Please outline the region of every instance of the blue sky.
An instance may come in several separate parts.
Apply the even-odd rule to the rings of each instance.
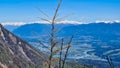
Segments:
[[[120,20],[120,0],[63,0],[63,2],[59,12],[59,15],[60,17],[68,15],[70,16],[64,19],[66,20],[82,21],[84,22],[93,22],[97,20],[112,20],[110,21],[116,20]],[[57,4],[60,1],[58,0],[0,0],[0,22],[28,22],[41,20],[38,18],[41,18],[46,17],[42,15],[37,8],[38,8],[45,12],[46,12],[51,18],[53,14]]]

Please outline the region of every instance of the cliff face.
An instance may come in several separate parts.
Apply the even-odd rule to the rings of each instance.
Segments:
[[[21,39],[13,34],[7,30],[1,25],[0,26],[0,68],[42,68],[43,62],[44,64],[47,60],[47,58],[46,60],[47,56],[41,52],[37,50],[26,42]]]

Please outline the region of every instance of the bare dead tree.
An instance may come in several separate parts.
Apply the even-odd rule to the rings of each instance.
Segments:
[[[42,18],[40,19],[48,22],[49,22],[51,26],[51,31],[49,35],[50,35],[50,40],[49,38],[50,46],[50,47],[47,46],[39,40],[39,44],[43,46],[49,50],[50,54],[49,55],[48,64],[48,68],[53,68],[54,66],[54,60],[53,62],[54,57],[53,59],[54,55],[56,55],[58,52],[60,54],[58,64],[58,68],[64,68],[65,63],[68,55],[69,50],[71,46],[70,44],[71,44],[73,37],[74,36],[71,37],[69,41],[65,44],[64,43],[64,39],[62,38],[63,39],[58,39],[56,36],[56,32],[57,34],[58,30],[56,30],[55,25],[56,23],[62,21],[61,19],[63,18],[59,18],[57,19],[58,12],[62,2],[62,0],[59,1],[61,2],[59,2],[54,14],[52,20],[44,19],[46,18]],[[48,18],[50,17],[44,12],[39,9],[40,12]],[[63,50],[66,50],[64,51],[65,53],[64,57],[63,55]]]
[[[51,32],[51,41],[50,39],[51,45],[50,51],[49,64],[49,68],[51,68],[53,55],[53,49],[55,46],[54,37],[55,39],[55,22],[59,8],[60,8],[62,1],[63,0],[59,0],[61,1],[59,2],[56,10],[53,17],[51,24],[52,24],[51,27],[52,27]]]
[[[70,45],[73,39],[73,35],[70,39],[71,40],[67,43],[67,47],[66,52],[64,57],[63,62],[62,68],[64,68],[65,63],[67,58],[69,49],[70,49],[71,45]]]
[[[106,60],[107,60],[110,66],[110,68],[114,68],[114,65],[111,58],[108,56],[106,56]]]
[[[61,68],[62,58],[62,53],[63,47],[64,43],[63,45],[64,39],[62,39],[62,41],[60,51],[59,63],[59,66],[57,67]]]

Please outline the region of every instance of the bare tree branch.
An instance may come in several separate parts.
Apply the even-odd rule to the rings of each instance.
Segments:
[[[67,58],[69,49],[71,45],[70,45],[72,41],[73,37],[73,35],[70,39],[70,40],[67,44],[68,46],[64,57],[63,62],[62,68],[64,68],[65,63]]]
[[[49,15],[42,11],[41,9],[37,8],[43,15],[50,19]]]
[[[70,16],[74,14],[69,14],[67,15],[66,15],[62,17],[55,19],[57,20],[61,20],[62,22],[62,19],[68,18]]]
[[[42,20],[50,23],[52,22],[48,20],[43,18],[40,18]]]
[[[39,44],[43,46],[49,50],[50,50],[48,46],[47,46],[43,43],[40,41],[39,40]]]
[[[61,5],[62,1],[63,0],[59,0],[61,1],[59,2],[56,10],[52,20],[52,24],[54,24],[54,22],[58,13],[58,11]]]
[[[62,54],[63,46],[64,39],[62,39],[62,41],[60,51],[59,63],[59,66],[57,67],[61,68],[61,65],[62,61],[61,63],[62,58]]]
[[[110,66],[110,68],[114,68],[114,65],[111,58],[108,56],[106,56],[106,58]]]

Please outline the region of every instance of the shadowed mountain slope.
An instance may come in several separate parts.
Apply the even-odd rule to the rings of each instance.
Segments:
[[[47,55],[46,55],[41,52],[37,50],[26,42],[21,39],[13,34],[7,30],[1,25],[0,26],[0,68],[42,68],[43,63],[44,63],[48,60],[44,58],[47,58]]]

